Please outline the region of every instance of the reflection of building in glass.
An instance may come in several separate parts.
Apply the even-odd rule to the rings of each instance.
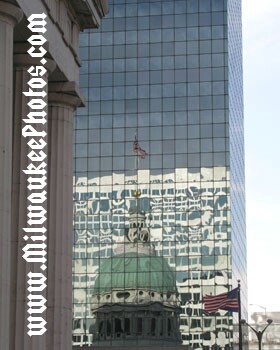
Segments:
[[[126,345],[145,344],[167,344],[180,343],[179,320],[180,307],[177,299],[176,280],[174,273],[164,258],[156,255],[150,243],[150,236],[149,231],[145,224],[145,213],[138,208],[139,198],[135,206],[129,208],[129,226],[125,231],[124,242],[118,245],[111,259],[104,259],[100,264],[97,278],[94,284],[92,306],[93,322],[90,332],[93,337],[94,344],[107,345],[122,345],[125,340]]]
[[[180,305],[180,332],[183,344],[197,348],[217,346],[231,348],[233,340],[233,316],[225,311],[208,315],[203,312],[202,295],[223,293],[235,286],[240,278],[246,303],[246,258],[244,201],[243,132],[240,24],[240,0],[131,1],[117,0],[110,3],[110,12],[97,33],[87,32],[82,34],[80,43],[83,62],[81,81],[88,99],[88,107],[79,109],[76,119],[75,141],[74,214],[74,256],[73,269],[74,299],[73,344],[100,344],[100,334],[113,344],[113,323],[97,327],[98,317],[109,306],[103,302],[108,297],[109,301],[121,291],[109,288],[105,294],[97,291],[101,283],[115,280],[113,260],[128,250],[126,234],[132,222],[129,209],[137,204],[136,189],[141,192],[139,207],[145,214],[146,234],[150,234],[150,249],[156,255],[150,259],[162,258],[162,275],[166,263],[175,273]],[[148,153],[143,159],[137,159],[132,149],[136,132],[140,146]],[[132,310],[135,291],[127,297],[127,310]],[[124,287],[131,271],[123,268]],[[124,313],[120,321],[124,333],[126,318]],[[147,275],[152,274],[152,265],[147,264]],[[129,340],[129,336],[123,336],[124,346]],[[151,333],[147,338],[150,343],[154,339]]]
[[[150,184],[138,185],[141,195],[140,208],[146,211],[149,231],[141,230],[146,233],[150,231],[150,239],[157,257],[164,257],[176,271],[177,288],[179,292],[181,304],[181,312],[180,327],[184,344],[189,342],[189,336],[203,334],[205,345],[213,342],[214,331],[218,328],[222,331],[226,329],[229,337],[232,323],[230,318],[223,313],[215,318],[203,315],[201,302],[202,295],[213,291],[214,284],[216,293],[223,292],[231,282],[231,266],[229,260],[231,245],[228,235],[227,220],[228,211],[227,196],[228,192],[225,169],[215,168],[216,188],[210,180],[199,184],[193,181],[189,189],[184,179],[188,176],[186,169],[175,169],[175,174],[165,174],[163,180],[161,176],[152,176],[148,170],[138,170],[138,179],[150,178]],[[81,178],[76,187],[75,198],[75,228],[74,269],[76,273],[74,277],[74,295],[75,301],[74,314],[78,320],[84,316],[87,320],[87,326],[76,336],[80,337],[86,331],[91,340],[93,336],[92,325],[96,322],[92,315],[90,302],[85,305],[82,301],[90,299],[101,282],[106,285],[111,282],[114,272],[112,261],[104,258],[112,257],[125,251],[131,252],[126,243],[125,236],[132,224],[129,208],[137,203],[134,194],[137,183],[136,176],[128,177],[124,188],[120,186],[118,177],[115,178],[116,183],[114,186],[114,175],[102,178],[104,189],[110,192],[99,192],[100,186],[100,178],[90,180]],[[163,269],[157,273],[164,273]],[[104,304],[101,299],[100,306]],[[105,293],[103,298],[109,295]],[[137,247],[138,253],[141,248]],[[138,219],[138,224],[142,221]]]

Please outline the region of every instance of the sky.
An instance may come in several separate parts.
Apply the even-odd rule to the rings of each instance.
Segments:
[[[280,211],[280,116],[279,108],[280,92],[280,0],[243,0],[243,61],[244,85],[245,152],[246,186],[247,236],[248,268],[248,294],[249,304],[258,304],[249,306],[249,311],[280,311],[280,300],[279,296],[280,280],[280,227],[279,223]]]

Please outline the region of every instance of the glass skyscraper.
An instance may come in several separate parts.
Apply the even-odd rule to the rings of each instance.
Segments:
[[[85,107],[79,109],[75,118],[74,162],[75,166],[74,181],[73,316],[73,344],[100,347],[104,345],[156,345],[175,344],[190,345],[194,348],[232,348],[235,340],[234,330],[235,316],[226,310],[208,314],[203,309],[203,295],[224,293],[236,287],[240,279],[242,301],[246,306],[246,243],[245,220],[241,20],[241,0],[114,0],[109,3],[109,15],[103,20],[99,29],[82,33],[80,39],[80,49],[82,64],[80,75],[81,86],[87,102]]]

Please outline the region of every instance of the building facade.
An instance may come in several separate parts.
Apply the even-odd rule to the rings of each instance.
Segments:
[[[78,45],[79,32],[85,29],[98,27],[102,18],[108,10],[106,0],[87,0],[78,5],[76,1],[60,0],[5,0],[0,2],[0,121],[0,232],[1,241],[0,250],[0,349],[11,350],[60,350],[71,349],[72,319],[71,279],[72,247],[71,233],[72,227],[72,135],[74,110],[84,103],[79,88],[79,69],[80,63]],[[32,336],[28,334],[30,323],[28,319],[31,314],[30,300],[34,301],[28,290],[28,274],[42,272],[37,263],[25,260],[23,248],[33,241],[22,229],[28,227],[27,222],[34,212],[28,208],[30,204],[29,177],[22,171],[34,162],[34,166],[38,164],[32,157],[27,142],[34,142],[31,137],[21,135],[26,122],[27,116],[32,110],[30,104],[32,97],[22,94],[29,91],[31,75],[28,70],[35,65],[37,74],[45,69],[42,78],[46,84],[39,93],[46,92],[41,105],[47,104],[42,110],[46,113],[46,123],[39,125],[37,131],[45,134],[46,152],[44,161],[47,175],[44,184],[48,197],[41,206],[45,228],[47,260],[43,276],[47,278],[47,289],[43,283],[42,299],[43,303],[41,316],[47,324],[47,331],[41,335]],[[32,45],[28,40],[34,32],[28,29],[30,15],[36,16],[46,14],[44,25],[40,23],[38,27],[47,31],[42,34],[47,41],[41,51],[34,50],[38,55],[46,49],[43,62],[39,56],[31,57],[28,52]],[[37,232],[40,240],[43,233]],[[37,230],[38,225],[33,225],[33,229]],[[38,91],[36,85],[33,90]],[[39,193],[40,189],[33,192]]]
[[[190,346],[194,348],[232,348],[238,339],[233,331],[236,316],[224,311],[208,314],[203,311],[203,295],[223,293],[237,286],[237,280],[241,280],[242,302],[246,306],[246,241],[245,222],[242,71],[241,20],[241,0],[126,0],[109,1],[110,10],[97,32],[86,31],[80,35],[80,52],[83,63],[80,72],[81,87],[87,101],[86,107],[79,108],[75,117],[74,174],[73,319],[73,345],[98,347],[113,346],[136,346],[151,345]],[[176,345],[168,324],[163,309],[172,300],[180,306],[179,328],[180,342]],[[163,259],[158,275],[162,276],[168,271],[175,276],[174,301],[161,278],[161,285],[155,283],[152,277],[158,259]],[[150,261],[143,271],[141,263],[142,240],[147,234],[150,253],[144,257]],[[138,324],[128,322],[128,314],[136,319],[144,308],[146,329]],[[136,208],[143,215],[136,218],[135,231],[131,233],[131,208]],[[157,323],[142,304],[150,305],[150,312],[156,304],[160,317]],[[143,231],[142,220],[148,229]],[[132,252],[135,265],[130,262]]]

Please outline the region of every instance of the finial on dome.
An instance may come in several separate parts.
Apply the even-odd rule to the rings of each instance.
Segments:
[[[136,190],[133,192],[133,196],[136,198],[139,198],[141,195],[141,191],[140,190]]]

